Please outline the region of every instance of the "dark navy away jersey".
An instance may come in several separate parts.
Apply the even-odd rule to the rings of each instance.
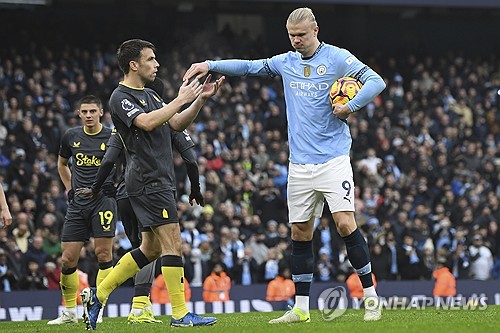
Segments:
[[[99,167],[106,150],[106,146],[111,134],[111,130],[104,127],[96,134],[86,134],[82,125],[74,128],[68,129],[62,138],[59,154],[60,156],[69,160],[71,165],[71,179],[72,189],[77,189],[83,187],[90,187],[94,181]]]
[[[120,84],[111,95],[109,103],[113,121],[118,132],[121,136],[126,150],[127,165],[125,174],[126,188],[129,196],[138,196],[144,193],[152,193],[165,190],[175,189],[175,183],[172,153],[171,135],[168,123],[162,125],[149,132],[141,129],[133,125],[133,121],[140,113],[147,113],[161,108],[164,104],[162,100],[153,90],[148,88],[142,89],[133,88]]]

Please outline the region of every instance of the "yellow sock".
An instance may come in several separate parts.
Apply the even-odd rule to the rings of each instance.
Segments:
[[[112,271],[113,267],[109,267],[111,268],[103,269],[99,269],[97,274],[96,281],[96,286],[99,287],[99,286],[104,279],[108,276],[111,271]]]
[[[134,296],[132,304],[132,308],[135,309],[143,309],[149,306],[151,306],[151,303],[148,296]]]
[[[187,308],[185,300],[184,287],[184,271],[183,267],[162,266],[162,273],[167,287],[171,302],[172,308],[172,316],[174,319],[178,319],[182,318],[189,312]]]
[[[97,297],[102,304],[106,302],[111,292],[124,282],[134,275],[139,271],[139,267],[136,262],[132,256],[129,252],[124,255],[115,266],[109,273],[105,279],[98,285],[97,292]]]
[[[104,279],[108,276],[111,271],[112,271],[113,267],[109,267],[111,268],[103,269],[99,269],[97,274],[96,281],[96,286],[99,287],[99,286]],[[105,303],[101,303],[104,305],[105,305]]]
[[[77,296],[79,281],[78,272],[74,271],[73,273],[67,275],[62,273],[61,274],[60,284],[63,297],[66,304],[66,308],[76,308],[77,303],[76,298],[77,300]]]

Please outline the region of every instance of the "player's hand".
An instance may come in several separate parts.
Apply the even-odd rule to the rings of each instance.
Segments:
[[[82,196],[93,197],[98,193],[94,193],[94,191],[90,188],[85,187],[81,188],[78,188],[75,193],[76,196]]]
[[[339,104],[333,104],[333,115],[340,119],[345,120],[347,119],[352,112],[348,106],[347,105]]]
[[[67,193],[68,202],[71,203],[73,200],[75,195],[75,191],[72,189],[70,189]]]
[[[178,97],[183,103],[183,104],[187,104],[192,102],[202,93],[203,87],[196,79],[190,82],[190,84],[188,80],[184,80],[179,90]]]
[[[224,81],[225,80],[225,76],[223,76],[218,79],[214,82],[210,82],[212,76],[209,74],[205,80],[203,84],[203,88],[202,92],[200,96],[202,99],[206,100],[210,98],[215,95]]]
[[[188,80],[195,76],[196,76],[196,79],[200,79],[207,74],[209,70],[208,65],[205,61],[200,63],[196,63],[192,64],[188,70],[186,72],[183,77],[183,80]]]
[[[8,208],[6,208],[1,210],[1,221],[4,229],[8,228],[11,224],[12,222],[12,217]]]
[[[105,196],[112,198],[116,198],[117,189],[114,185],[110,183],[105,183],[107,184],[103,184],[103,185],[101,188]]]
[[[205,204],[204,198],[199,189],[195,189],[191,188],[191,192],[189,197],[189,201],[192,207],[195,202],[201,206],[204,206]],[[194,203],[193,202],[194,199]]]

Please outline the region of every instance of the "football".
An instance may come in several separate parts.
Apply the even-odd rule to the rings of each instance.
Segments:
[[[362,86],[361,82],[353,78],[349,77],[343,77],[334,82],[330,90],[330,100],[331,104],[345,104],[354,98],[361,88]]]

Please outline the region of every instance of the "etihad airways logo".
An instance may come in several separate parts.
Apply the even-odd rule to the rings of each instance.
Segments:
[[[298,96],[317,97],[325,92],[329,90],[329,84],[324,82],[315,83],[311,82],[291,81],[289,85],[290,89],[294,91],[294,94]]]
[[[97,156],[88,156],[85,154],[81,153],[77,153],[75,156],[76,160],[76,165],[79,166],[95,166],[99,167],[101,164],[101,159],[96,157]]]

